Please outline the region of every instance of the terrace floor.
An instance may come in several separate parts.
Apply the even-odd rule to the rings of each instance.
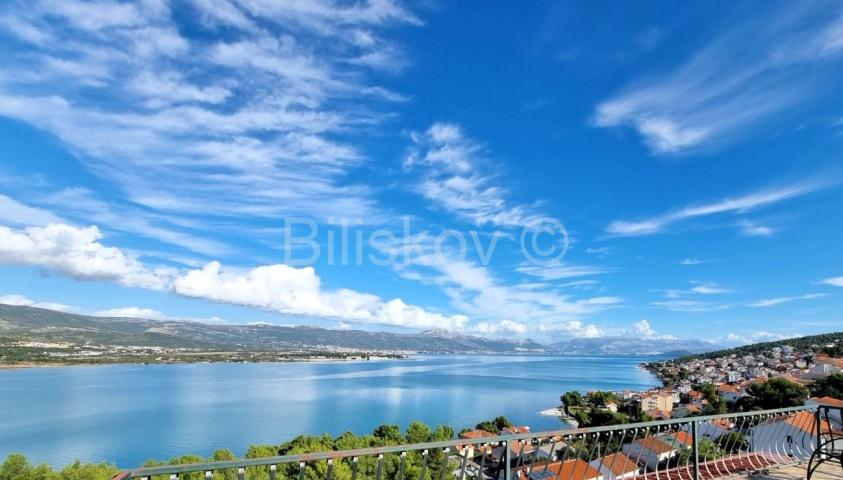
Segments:
[[[807,463],[797,465],[782,467],[774,469],[767,473],[751,476],[755,480],[804,480],[807,475]],[[812,480],[839,480],[843,479],[843,471],[839,464],[831,463],[825,463],[820,466],[814,475]]]

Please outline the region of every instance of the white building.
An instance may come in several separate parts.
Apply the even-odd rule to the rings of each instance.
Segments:
[[[668,460],[677,454],[677,449],[667,443],[656,437],[648,437],[625,445],[622,448],[623,452],[629,457],[653,470],[657,468],[659,464]]]
[[[751,451],[757,453],[771,453],[779,455],[786,455],[801,459],[809,459],[815,447],[816,437],[816,418],[814,412],[800,412],[784,419],[776,420],[763,423],[751,428],[748,437],[751,447]]]

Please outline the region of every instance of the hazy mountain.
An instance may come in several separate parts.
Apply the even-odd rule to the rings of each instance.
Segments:
[[[549,346],[563,354],[578,355],[664,355],[679,356],[696,353],[700,353],[718,349],[719,345],[699,340],[686,340],[625,337],[601,337],[599,338],[575,338],[555,343]]]
[[[295,327],[267,325],[225,325],[180,321],[93,317],[29,307],[4,305],[0,304],[0,338],[25,339],[40,341],[63,341],[80,344],[160,346],[209,349],[268,350],[312,349],[330,347],[366,350],[394,350],[444,353],[451,352],[483,352],[510,353],[530,351],[539,352],[547,348],[530,340],[514,340],[492,339],[455,334],[451,332],[432,331],[410,334],[402,334],[353,330],[334,330],[303,326]]]

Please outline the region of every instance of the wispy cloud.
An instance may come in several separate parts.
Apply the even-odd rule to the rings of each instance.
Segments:
[[[654,152],[662,154],[676,153],[704,146],[724,143],[742,135],[763,120],[816,96],[820,78],[828,78],[831,60],[838,60],[843,49],[839,34],[843,29],[843,18],[838,4],[817,2],[770,9],[767,13],[752,19],[742,18],[738,26],[717,36],[682,65],[665,73],[632,82],[613,97],[599,104],[595,109],[594,124],[601,127],[629,127],[635,130]]]
[[[772,228],[767,226],[758,224],[747,220],[743,220],[738,223],[738,226],[742,235],[750,237],[766,237],[770,236],[775,232]]]
[[[496,323],[508,319],[525,322],[532,327],[543,322],[574,320],[593,313],[616,307],[623,301],[615,296],[589,296],[578,298],[547,283],[521,283],[509,281],[497,274],[489,267],[460,256],[434,248],[434,240],[425,235],[418,235],[409,242],[398,244],[394,247],[410,254],[405,262],[396,263],[394,267],[399,275],[406,279],[439,287],[449,299],[452,307],[476,321]]]
[[[799,296],[782,297],[759,300],[748,305],[750,307],[760,308],[769,307],[796,301],[809,300],[821,298],[828,296],[826,293],[812,293]]]
[[[809,194],[833,185],[833,180],[807,180],[789,185],[769,188],[734,198],[729,198],[706,204],[693,205],[652,217],[636,221],[616,220],[609,224],[606,229],[609,234],[617,236],[638,236],[654,234],[662,231],[673,224],[690,219],[728,213],[743,213]],[[764,233],[769,234],[773,232],[766,227],[758,226],[747,222],[746,225],[741,224],[741,228],[757,235]]]
[[[839,287],[843,287],[843,276],[838,276],[840,277],[833,277],[824,279],[819,282],[821,284],[834,286]]]
[[[651,301],[650,305],[678,312],[708,312],[724,310],[730,308],[731,305],[700,299],[703,297],[721,295],[733,293],[733,289],[724,287],[714,282],[710,282],[690,281],[691,287],[683,289],[654,290],[654,292],[661,294],[664,299],[652,302]]]
[[[698,265],[706,263],[704,260],[702,260],[695,258],[686,258],[678,262],[679,265],[691,266],[692,265]]]
[[[546,262],[541,264],[537,264],[526,262],[519,264],[516,268],[517,272],[533,276],[547,280],[552,280],[579,277],[599,275],[611,272],[609,268],[597,266],[571,264],[557,260],[550,262]]]
[[[0,68],[0,114],[40,127],[66,143],[91,170],[138,207],[173,215],[277,217],[283,215],[309,215],[322,220],[350,217],[377,220],[379,211],[368,187],[348,180],[347,172],[367,162],[366,155],[348,140],[386,116],[391,100],[402,97],[378,84],[376,70],[398,71],[407,62],[399,45],[385,35],[393,26],[422,24],[419,18],[403,6],[390,0],[341,5],[331,1],[234,3],[226,0],[195,0],[185,5],[200,22],[184,30],[167,4],[150,0],[137,3],[39,0],[35,2],[5,2],[0,9],[0,29],[16,42]],[[365,94],[372,102],[350,107],[348,100]],[[226,36],[210,35],[223,28]]]
[[[0,222],[13,225],[38,225],[42,226],[51,223],[61,223],[65,220],[52,212],[47,210],[29,206],[19,202],[5,195],[0,194]]]
[[[413,144],[402,165],[406,171],[420,170],[423,178],[413,187],[434,206],[473,224],[481,226],[519,227],[527,224],[531,218],[537,215],[531,206],[511,203],[507,190],[495,183],[494,168],[484,156],[483,145],[465,136],[460,126],[452,123],[435,123],[426,132],[412,132],[411,137]]]
[[[713,303],[704,301],[696,300],[676,299],[678,300],[665,300],[652,302],[651,305],[663,308],[670,311],[681,312],[709,312],[725,310],[730,308],[730,305]]]
[[[77,311],[76,307],[54,302],[37,302],[32,300],[25,296],[17,294],[9,294],[0,296],[0,304],[16,306],[26,306],[51,310],[67,312]]]
[[[692,292],[704,295],[715,295],[720,294],[731,293],[733,290],[720,286],[712,282],[691,282],[695,284],[691,289]]]

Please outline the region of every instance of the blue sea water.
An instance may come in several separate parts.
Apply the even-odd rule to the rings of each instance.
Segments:
[[[544,430],[564,428],[557,418],[538,415],[539,411],[558,405],[561,393],[573,389],[644,389],[659,383],[652,375],[638,367],[642,357],[450,356],[419,356],[408,359],[361,362],[145,365],[124,365],[26,369],[0,371],[0,459],[13,452],[23,453],[33,461],[60,466],[78,459],[85,461],[107,461],[122,467],[136,467],[149,458],[165,459],[190,453],[206,455],[219,448],[229,448],[241,456],[248,445],[258,443],[277,444],[301,434],[367,433],[381,423],[395,423],[404,428],[414,419],[431,424],[446,423],[457,429],[503,414],[517,423]]]

